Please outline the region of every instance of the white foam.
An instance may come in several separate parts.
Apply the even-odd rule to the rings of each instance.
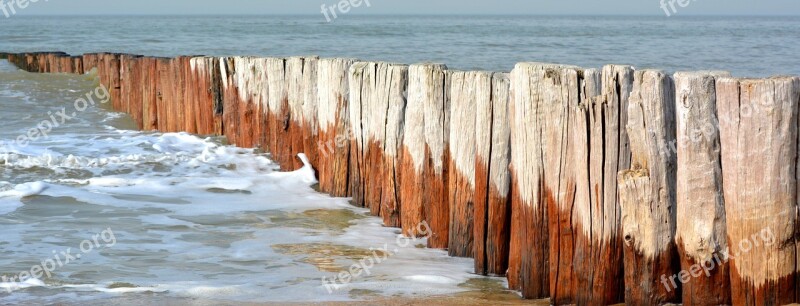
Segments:
[[[6,290],[7,292],[11,292],[32,287],[42,287],[46,286],[44,282],[38,279],[34,278],[30,278],[23,282],[0,282],[0,289]]]
[[[9,197],[22,198],[35,195],[40,194],[47,189],[47,185],[44,182],[38,181],[34,182],[26,183],[17,185],[11,190],[0,192],[0,198]]]

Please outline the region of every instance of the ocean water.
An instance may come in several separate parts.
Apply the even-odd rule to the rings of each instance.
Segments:
[[[92,52],[120,52],[159,56],[192,55],[226,56],[234,55],[281,56],[316,55],[327,57],[352,57],[368,60],[394,61],[407,64],[428,61],[444,63],[453,69],[510,71],[516,62],[529,61],[549,62],[600,68],[604,64],[629,64],[639,68],[657,68],[669,71],[688,70],[727,70],[738,76],[767,76],[779,74],[800,75],[800,17],[674,17],[657,16],[641,17],[603,16],[546,17],[538,16],[362,16],[346,14],[329,23],[322,14],[305,16],[269,16],[177,17],[173,16],[39,17],[16,16],[3,20],[4,31],[0,31],[0,51],[63,51],[73,54]]]
[[[129,116],[111,111],[94,75],[33,74],[22,72],[0,59],[0,236],[0,304],[31,303],[174,303],[311,302],[402,299],[474,298],[491,303],[516,300],[516,294],[503,289],[505,280],[472,275],[472,260],[448,257],[444,251],[421,248],[425,239],[402,239],[397,229],[381,227],[381,221],[347,202],[315,192],[313,168],[280,174],[266,153],[227,146],[224,139],[177,133],[138,132]],[[740,77],[800,73],[800,20],[795,17],[525,17],[362,16],[343,15],[330,24],[321,16],[131,17],[13,17],[1,21],[0,51],[120,52],[160,56],[189,55],[253,55],[268,56],[315,55],[401,62],[442,62],[455,69],[509,71],[517,61],[544,61],[594,67],[614,63],[670,70],[725,69]],[[330,278],[362,262],[378,261],[347,283],[330,286]],[[74,102],[82,98],[93,102],[78,109]],[[39,279],[26,279],[29,272],[43,274]]]

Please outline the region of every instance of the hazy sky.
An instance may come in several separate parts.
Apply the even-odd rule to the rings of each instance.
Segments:
[[[552,14],[599,15],[615,14],[628,15],[652,15],[665,16],[658,0],[468,0],[370,0],[371,7],[362,6],[352,10],[350,14],[515,14],[548,15]],[[135,0],[39,0],[18,13],[22,15],[31,14],[84,14],[88,15],[101,14],[300,14],[305,15],[320,14],[322,4],[332,6],[339,2],[335,0]],[[800,0],[692,0],[686,8],[678,7],[677,15],[800,15]],[[8,2],[17,0],[2,0]]]

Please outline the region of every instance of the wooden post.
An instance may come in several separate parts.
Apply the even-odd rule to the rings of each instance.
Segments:
[[[234,67],[232,79],[235,91],[226,92],[225,99],[232,99],[231,103],[236,103],[235,122],[236,126],[231,129],[237,132],[235,138],[237,146],[252,148],[263,146],[263,138],[262,134],[265,129],[264,110],[267,103],[268,95],[268,83],[266,71],[266,58],[242,57],[233,57]]]
[[[190,59],[190,82],[194,83],[196,90],[190,93],[192,96],[190,102],[194,111],[193,115],[198,135],[221,135],[222,113],[222,94],[220,81],[219,58],[207,57],[195,57]]]
[[[504,276],[508,267],[508,256],[510,233],[510,207],[508,199],[510,188],[510,175],[508,168],[510,157],[510,126],[508,121],[509,87],[508,75],[504,73],[492,73],[489,89],[482,86],[477,87],[476,151],[475,172],[474,241],[475,274]]]
[[[299,119],[301,124],[300,129],[303,133],[301,134],[302,140],[302,151],[308,158],[311,164],[315,169],[319,169],[320,164],[319,155],[319,148],[316,146],[319,141],[319,119],[318,117],[319,109],[318,87],[318,77],[319,57],[306,57],[303,72],[302,113]],[[319,177],[318,170],[317,177]]]
[[[524,298],[544,298],[550,296],[550,243],[552,239],[548,225],[548,208],[555,203],[554,193],[558,190],[567,187],[566,181],[560,184],[558,171],[546,171],[546,168],[557,168],[561,166],[561,156],[546,155],[545,147],[550,152],[562,151],[564,136],[561,129],[566,118],[566,105],[560,94],[563,86],[565,92],[569,92],[568,85],[563,84],[561,75],[566,67],[562,66],[536,63],[518,63],[511,74],[511,103],[509,116],[511,124],[511,164],[510,168],[512,177],[511,198],[512,212],[511,235],[508,276],[509,288],[521,290]],[[575,91],[577,93],[577,84],[573,84]]]
[[[348,73],[349,67],[357,60],[333,58],[335,59],[323,59],[319,61],[317,89],[319,101],[319,125],[320,129],[318,147],[320,159],[318,172],[321,190],[335,197],[345,197],[349,195],[348,181],[349,173],[349,163],[351,132],[349,117],[350,113]]]
[[[722,155],[722,178],[724,192],[728,240],[731,259],[730,265],[732,305],[780,305],[794,302],[796,298],[797,256],[796,244],[797,230],[797,211],[798,101],[800,93],[800,78],[779,77],[767,79],[746,79],[720,78],[716,80],[716,95],[720,128],[720,140]]]
[[[489,91],[491,87],[491,75],[487,73],[469,72],[453,72],[449,74],[450,82],[451,119],[449,148],[450,152],[448,179],[450,222],[448,251],[450,256],[473,257],[474,217],[475,179],[476,133],[476,88],[483,87],[483,91]]]
[[[350,156],[356,158],[351,160],[351,188],[355,204],[369,207],[372,215],[381,215],[388,226],[399,226],[399,204],[396,165],[400,139],[402,139],[402,121],[404,117],[408,67],[404,65],[377,62],[353,63],[350,73],[350,120],[353,126],[354,140],[350,148],[356,152]]]
[[[353,206],[365,207],[365,189],[366,173],[365,166],[366,154],[365,150],[364,127],[365,113],[367,101],[370,94],[369,88],[369,84],[371,80],[370,72],[375,70],[366,62],[358,62],[351,65],[349,69],[349,98],[350,104],[349,111],[349,120],[351,125],[349,173],[349,189],[351,192]]]
[[[393,227],[401,227],[401,176],[401,145],[404,134],[404,123],[407,99],[408,73],[408,65],[391,64],[388,68],[384,92],[378,92],[380,99],[379,104],[387,104],[383,144],[382,179],[380,206],[380,214],[384,222],[384,226]]]
[[[184,82],[182,77],[181,58],[157,58],[158,72],[158,93],[156,101],[158,114],[158,130],[165,132],[174,132],[181,131],[183,127],[183,110]]]
[[[305,100],[311,90],[306,89],[313,89],[313,84],[305,80],[316,79],[316,64],[319,57],[291,57],[286,60],[286,79],[289,121],[287,122],[286,145],[288,148],[286,159],[287,166],[285,170],[295,170],[300,168],[304,165],[295,155],[298,153],[305,153],[313,165],[316,165],[316,151],[310,151],[306,152],[306,140],[311,138],[313,133],[311,124],[309,120],[314,120],[317,118],[311,114],[316,112],[316,102],[306,102]],[[309,112],[307,117],[305,108],[308,103],[314,112]]]
[[[126,90],[123,85],[123,89],[129,97],[128,100],[128,113],[136,124],[137,127],[141,130],[143,129],[142,114],[143,107],[142,102],[144,99],[145,78],[143,70],[145,69],[144,63],[146,58],[144,57],[131,58],[129,65],[130,73],[128,77],[130,81],[130,86]]]
[[[691,275],[687,282],[682,282],[682,304],[687,305],[731,305],[730,277],[729,268],[724,253],[728,248],[726,227],[725,202],[723,197],[720,147],[716,113],[715,77],[728,76],[728,73],[701,72],[681,72],[675,74],[677,127],[677,209],[676,242],[680,257],[682,271],[690,271]]]
[[[673,83],[670,77],[661,71],[645,70],[636,72],[628,112],[627,130],[630,141],[632,157],[630,170],[620,172],[618,180],[620,201],[622,209],[622,225],[625,243],[624,259],[625,263],[626,303],[633,304],[657,304],[679,302],[679,290],[667,288],[662,282],[662,276],[669,277],[677,273],[679,264],[674,240],[676,219],[675,197],[676,173],[676,160],[673,148],[675,141],[675,92]]]
[[[437,93],[441,95],[442,89],[436,90],[436,85],[434,75],[437,68],[441,69],[441,65],[433,64],[413,64],[409,68],[408,98],[404,121],[405,127],[402,149],[400,170],[402,183],[400,196],[402,205],[401,220],[402,233],[408,237],[420,234],[415,231],[416,226],[425,220],[423,202],[424,195],[422,191],[424,187],[422,175],[425,158],[425,114],[424,109],[426,100],[430,99],[431,95]]]
[[[434,248],[447,248],[449,236],[449,195],[447,191],[447,169],[449,133],[447,119],[449,115],[449,105],[446,100],[448,91],[446,72],[446,66],[441,64],[417,64],[409,67],[409,94],[405,120],[405,130],[403,142],[402,165],[401,213],[403,232],[407,235],[421,234],[414,229],[424,221],[428,223],[431,234],[427,246]]]
[[[134,55],[120,55],[120,92],[121,100],[119,103],[120,111],[124,112],[134,117],[132,107],[131,109],[132,100],[136,91],[141,84],[136,82],[135,76],[136,72],[134,68],[135,59],[139,57]],[[67,58],[71,61],[73,59]]]
[[[143,81],[142,90],[142,119],[143,129],[146,131],[158,130],[159,123],[158,120],[158,109],[157,105],[159,76],[158,71],[158,62],[156,58],[150,57],[145,57],[140,60],[141,68],[140,66],[141,80]],[[84,61],[87,59],[84,56]]]
[[[621,303],[624,299],[622,232],[620,222],[620,211],[616,179],[618,171],[630,168],[630,153],[625,126],[627,118],[629,96],[633,81],[633,69],[629,66],[607,65],[600,71],[592,69],[583,71],[582,77],[579,77],[581,102],[570,106],[568,128],[570,139],[567,166],[574,168],[574,203],[567,196],[560,212],[572,211],[561,221],[571,223],[571,236],[562,236],[558,244],[559,254],[551,252],[551,258],[571,253],[573,257],[565,259],[573,264],[570,271],[568,263],[557,266],[560,274],[572,273],[570,278],[555,278],[556,283],[551,283],[551,290],[555,289],[554,296],[563,303],[575,303],[581,305],[607,305]],[[566,288],[556,281],[561,280],[572,281],[572,289]]]
[[[290,168],[289,164],[294,158],[291,153],[291,146],[288,142],[290,139],[288,134],[288,130],[290,121],[289,112],[289,102],[287,80],[287,70],[286,59],[282,58],[267,58],[268,101],[267,120],[268,127],[267,138],[269,142],[269,150],[274,161],[281,165],[281,169],[286,170]]]

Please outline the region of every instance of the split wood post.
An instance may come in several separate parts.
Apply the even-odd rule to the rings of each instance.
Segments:
[[[483,91],[489,91],[491,87],[491,75],[484,72],[474,72],[453,72],[449,74],[450,82],[450,99],[451,103],[450,114],[451,119],[449,149],[450,153],[448,179],[448,186],[450,218],[450,224],[448,244],[448,251],[450,256],[463,257],[473,257],[474,216],[475,181],[476,131],[476,93],[477,87],[485,87]]]
[[[572,302],[581,305],[609,305],[624,302],[623,254],[621,212],[617,190],[617,172],[629,168],[631,156],[626,128],[629,99],[633,83],[633,67],[621,65],[606,65],[601,71],[585,70],[581,94],[581,103],[571,109],[570,130],[573,141],[571,157],[575,168],[576,186],[572,226],[574,235],[574,247],[573,262],[574,286]],[[562,243],[561,248],[570,248]]]
[[[677,291],[662,284],[662,277],[670,277],[678,272],[679,262],[674,241],[676,221],[676,159],[674,150],[675,140],[675,89],[671,78],[662,71],[644,70],[635,72],[633,88],[629,102],[627,130],[630,142],[632,157],[630,170],[620,172],[618,179],[620,202],[622,209],[622,225],[625,244],[624,259],[625,263],[626,303],[633,304],[658,304],[678,302],[680,297]]]
[[[319,178],[321,190],[335,197],[345,197],[349,195],[348,181],[349,173],[349,163],[351,132],[349,117],[349,83],[348,73],[350,66],[357,60],[353,59],[332,58],[319,60],[317,89],[319,102],[318,114],[320,131],[319,136]]]
[[[681,281],[683,305],[731,305],[730,276],[729,267],[724,254],[728,248],[726,227],[725,202],[723,195],[721,161],[715,85],[715,77],[730,76],[727,72],[679,72],[674,75],[676,91],[677,141],[677,181],[676,202],[677,208],[676,243],[680,257],[682,271],[687,271],[691,274],[686,283],[684,278],[670,279],[667,284],[677,290],[677,283]]]
[[[475,168],[476,178],[475,182],[474,243],[475,273],[483,275],[504,276],[508,267],[511,210],[508,196],[510,191],[510,174],[508,169],[510,158],[510,127],[508,115],[509,97],[509,84],[508,73],[492,73],[489,89],[482,86],[477,87],[476,152]]]
[[[797,288],[797,209],[798,101],[800,93],[800,79],[793,77],[777,77],[765,79],[748,79],[720,78],[716,80],[716,95],[720,128],[720,140],[722,155],[722,177],[725,202],[728,242],[731,259],[730,264],[732,305],[781,305],[794,302]]]

